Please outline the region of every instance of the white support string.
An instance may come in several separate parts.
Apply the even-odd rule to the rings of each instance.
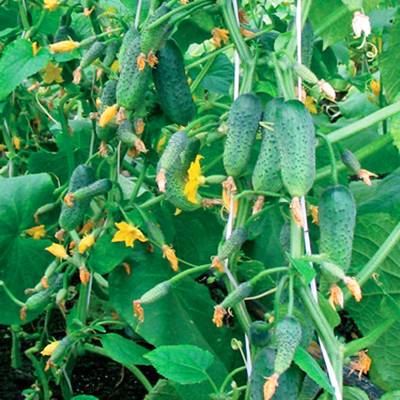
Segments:
[[[334,389],[336,400],[342,400],[342,393],[333,366],[326,349],[325,346],[320,337],[318,339],[320,345],[321,351],[330,381],[331,384]],[[296,15],[296,31],[297,53],[297,60],[298,64],[302,64],[302,0],[297,0]],[[307,219],[305,198],[303,195],[300,200],[302,217],[305,251],[307,256],[311,256],[312,252]],[[318,302],[318,294],[317,290],[316,279],[314,278],[310,283],[310,287],[311,293],[317,304]],[[297,83],[297,91],[298,99],[302,102],[302,80],[299,75]],[[312,263],[310,263],[311,267]]]
[[[138,0],[136,11],[134,25],[135,29],[137,29],[139,25],[141,12],[142,4],[142,0]]]
[[[237,50],[235,50],[234,55],[234,75],[233,96],[234,101],[239,97],[240,85],[240,64],[241,60]],[[228,240],[232,234],[234,218],[234,203],[235,203],[233,194],[230,192],[229,212],[225,235],[225,239]],[[249,338],[245,334],[245,351],[246,357],[245,364],[248,378],[250,377],[252,370],[251,350]],[[228,260],[225,260],[224,268],[229,280],[235,289],[238,285],[236,281],[229,268]],[[238,7],[237,0],[232,0],[232,5],[235,17],[238,25],[240,24],[239,17],[239,11]]]

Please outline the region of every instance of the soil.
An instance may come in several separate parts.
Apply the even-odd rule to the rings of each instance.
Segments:
[[[101,400],[140,400],[144,399],[146,392],[143,387],[128,370],[124,369],[121,365],[113,361],[103,357],[90,354],[86,354],[78,360],[71,377],[71,383],[74,391],[74,395],[83,394],[92,395],[97,397]],[[22,390],[29,388],[33,384],[35,379],[29,360],[23,357],[21,369],[15,369],[11,368],[10,349],[11,351],[11,335],[8,327],[0,326],[0,400],[23,400]],[[154,370],[150,367],[142,368],[142,371],[152,383],[156,382],[158,377]],[[52,400],[64,400],[58,387],[52,387],[53,395]]]

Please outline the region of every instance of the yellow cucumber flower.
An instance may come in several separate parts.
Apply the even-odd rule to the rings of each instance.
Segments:
[[[39,225],[34,227],[33,227],[26,230],[25,232],[34,239],[37,240],[41,239],[42,238],[46,235],[45,226],[43,225]]]
[[[80,254],[82,254],[88,249],[93,246],[95,242],[95,238],[93,234],[89,234],[91,235],[85,235],[80,241],[78,246],[78,250]]]
[[[52,243],[51,246],[45,248],[45,250],[49,252],[57,258],[66,259],[68,258],[68,255],[65,248],[61,245],[60,244]]]
[[[51,84],[54,82],[59,83],[63,82],[62,73],[62,68],[55,65],[51,63],[48,63],[45,69],[43,70],[44,74],[43,79],[46,84]]]
[[[61,341],[54,341],[52,342],[44,347],[45,348],[41,351],[41,355],[44,356],[51,356],[55,350],[58,346],[60,342]]]
[[[65,40],[63,41],[57,42],[49,45],[50,51],[54,53],[62,53],[69,52],[79,47],[79,42],[78,42],[71,40]]]
[[[125,247],[134,247],[134,242],[137,240],[144,242],[149,241],[140,230],[136,227],[126,222],[123,221],[115,224],[118,230],[114,235],[111,242],[125,242]]]
[[[99,125],[102,129],[103,128],[116,116],[118,111],[118,107],[117,104],[113,104],[115,105],[109,106],[103,111],[103,112],[100,117],[99,121]]]
[[[49,11],[53,11],[57,9],[59,5],[59,1],[57,0],[44,0],[44,3],[43,8]]]
[[[162,247],[163,257],[167,259],[169,262],[173,271],[177,272],[179,270],[178,261],[177,256],[176,258],[175,250],[171,247],[165,244]]]
[[[200,155],[197,155],[195,159],[191,164],[188,170],[188,178],[184,188],[184,194],[188,201],[193,202],[191,203],[198,204],[197,194],[199,186],[204,183],[204,178],[201,173],[200,159],[204,158]]]

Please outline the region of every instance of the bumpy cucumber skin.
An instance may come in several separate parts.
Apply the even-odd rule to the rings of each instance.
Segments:
[[[90,205],[90,199],[78,202],[75,202],[73,206],[69,207],[64,203],[63,203],[59,219],[59,224],[64,231],[69,231],[75,229],[81,224],[86,213]],[[72,174],[70,181],[68,192],[73,193],[81,188],[89,185],[95,181],[95,175],[93,169],[85,165],[80,165],[75,168]]]
[[[243,282],[226,297],[221,304],[222,307],[226,309],[230,308],[235,306],[242,301],[252,293],[253,288],[250,282]]]
[[[240,96],[233,103],[229,113],[228,124],[228,131],[223,154],[223,164],[228,175],[235,177],[242,175],[245,171],[250,160],[252,146],[255,140],[256,135],[261,117],[262,110],[260,100],[253,94],[248,93]]]
[[[322,194],[319,205],[320,249],[320,254],[326,254],[331,261],[339,266],[346,272],[350,266],[356,216],[356,205],[352,194],[349,189],[341,185],[336,185],[325,190]]]
[[[147,55],[151,50],[155,54],[160,48],[164,42],[167,38],[167,34],[170,29],[169,21],[167,20],[154,28],[149,30],[148,26],[155,21],[169,12],[171,10],[163,3],[154,13],[149,19],[141,34],[142,38],[141,43],[141,51]]]
[[[300,343],[302,336],[302,331],[300,323],[293,317],[285,317],[284,319],[278,322],[275,333],[276,337],[277,352],[274,364],[274,372],[280,375],[284,373],[290,366],[297,348]]]
[[[358,174],[361,168],[361,164],[360,163],[356,156],[349,150],[345,149],[341,155],[341,159],[344,165],[349,169],[352,174]]]
[[[196,204],[188,201],[184,195],[184,189],[187,175],[187,171],[191,163],[195,158],[198,152],[200,145],[199,141],[196,139],[189,139],[186,144],[183,150],[178,154],[178,158],[174,164],[170,165],[166,171],[166,178],[167,182],[166,187],[166,199],[177,208],[183,211],[192,211],[197,210],[200,206],[200,204]]]
[[[119,126],[117,130],[117,138],[122,142],[126,144],[131,145],[133,144],[136,138],[136,136],[134,133],[134,129],[133,124],[128,120],[124,120]]]
[[[163,169],[167,171],[176,164],[185,148],[187,147],[189,140],[185,132],[183,131],[178,131],[171,136],[165,149],[162,154],[158,163],[157,170]]]
[[[114,105],[116,102],[116,94],[117,80],[110,80],[106,82],[103,88],[102,94],[100,100],[101,104],[99,110],[100,116],[104,110],[108,107]],[[104,127],[100,127],[97,123],[96,131],[97,137],[101,140],[107,141],[111,139],[115,130],[115,126],[113,124],[109,124]]]
[[[133,110],[141,106],[144,100],[144,96],[150,83],[151,77],[150,67],[146,64],[144,69],[141,72],[137,67],[136,60],[140,53],[140,46],[141,40],[139,34],[133,35],[129,30],[127,33],[129,41],[124,39],[121,51],[122,55],[120,59],[120,64],[121,70],[116,91],[116,96],[118,105],[123,107],[128,110]]]
[[[316,145],[315,130],[311,115],[302,103],[296,100],[290,100],[285,102],[277,109],[276,116],[275,130],[279,149],[281,157],[281,173],[283,183],[292,197],[305,195],[312,187],[315,177],[316,172],[315,159],[315,151]]]
[[[177,44],[172,40],[168,40],[165,45],[161,48],[157,54],[158,60],[158,64],[153,70],[153,79],[159,96],[160,106],[169,119],[173,122],[180,125],[187,125],[194,117],[196,113],[196,109],[187,80],[185,73],[183,57]]]
[[[106,48],[105,44],[99,41],[95,41],[91,46],[84,54],[81,60],[80,65],[81,68],[85,68],[87,67],[98,58],[102,55]]]
[[[252,180],[253,187],[255,191],[269,191],[278,192],[282,187],[282,180],[280,174],[280,155],[275,131],[272,132],[264,128],[262,142],[259,155],[255,167],[253,171]],[[271,122],[275,125],[277,108],[283,103],[283,99],[277,98],[268,102],[264,111],[263,121]]]
[[[120,41],[116,40],[107,45],[106,49],[105,50],[105,55],[103,60],[102,63],[105,67],[110,67],[114,61],[117,53],[120,47],[121,43]]]
[[[217,255],[220,262],[230,257],[234,252],[239,250],[248,237],[248,233],[246,229],[242,227],[233,230],[231,235],[228,240],[223,243],[218,250],[218,254]]]
[[[111,180],[106,178],[95,181],[91,184],[87,186],[77,190],[74,194],[74,201],[81,201],[92,198],[96,196],[104,194],[111,190],[112,186]]]

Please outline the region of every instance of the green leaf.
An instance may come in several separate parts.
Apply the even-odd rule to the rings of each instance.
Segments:
[[[80,395],[75,396],[70,400],[99,400],[98,397],[90,395],[86,395],[82,394]]]
[[[54,257],[44,249],[52,243],[47,240],[35,240],[24,235],[24,231],[36,225],[33,218],[34,213],[38,208],[52,199],[53,185],[48,174],[38,174],[0,180],[0,278],[17,298],[23,301],[27,298],[23,290],[35,286],[42,276],[45,269]],[[0,288],[0,324],[20,324],[19,309],[5,294]],[[35,312],[29,312],[25,322],[32,320],[41,310]]]
[[[310,17],[313,27],[315,36],[321,36],[323,40],[325,48],[345,38],[346,36],[351,34],[351,25],[352,15],[347,8],[340,0],[314,0],[310,12]]]
[[[352,12],[361,10],[363,6],[363,0],[342,0],[342,3]]]
[[[343,389],[343,396],[344,400],[368,400],[369,398],[367,394],[362,390],[358,388],[354,387],[345,386]]]
[[[94,272],[101,274],[105,274],[111,272],[115,267],[123,262],[125,258],[132,254],[132,248],[126,247],[124,243],[112,243],[112,235],[108,234],[105,234],[99,238],[91,250],[90,256],[88,262],[88,264]]]
[[[50,59],[50,55],[47,49],[41,49],[35,57],[33,54],[32,47],[32,43],[25,39],[18,39],[8,45],[4,50],[0,59],[0,74],[1,78],[0,83],[0,101],[4,100],[22,81],[45,67]]]
[[[207,379],[207,370],[215,360],[211,353],[193,345],[174,345],[172,346],[161,346],[145,355],[145,358],[149,359],[152,364],[156,369],[158,373],[175,382],[182,384],[190,384],[199,383]]]
[[[397,15],[394,23],[387,40],[386,46],[382,54],[380,61],[380,68],[383,86],[387,96],[390,101],[393,101],[400,91],[400,77],[398,73],[398,66],[400,62],[400,55],[398,50],[400,45],[400,15]]]
[[[137,344],[133,341],[114,333],[110,333],[101,336],[100,340],[102,345],[108,356],[115,361],[123,365],[128,367],[134,365],[149,365],[149,362],[143,357],[149,350]]]
[[[250,396],[251,400],[264,400],[263,392],[263,388],[266,378],[272,375],[275,357],[275,350],[269,348],[265,348],[257,354],[254,360],[252,373],[250,379]],[[274,396],[274,400],[297,400],[301,377],[301,371],[295,367],[289,369],[279,377],[279,385]]]
[[[221,54],[217,56],[217,57],[204,78],[201,83],[201,86],[205,89],[211,92],[222,94],[229,94],[230,87],[233,81],[233,65],[225,55]]]
[[[394,391],[387,393],[382,396],[380,400],[400,400],[400,390],[395,390],[397,391]]]
[[[325,390],[333,395],[333,390],[331,386],[328,378],[326,374],[315,360],[306,350],[301,347],[298,347],[294,357],[294,361],[299,368],[303,370],[306,374]]]
[[[146,395],[144,400],[180,400],[182,399],[177,393],[173,383],[169,381],[164,379],[160,379],[150,392]]]
[[[389,300],[393,299],[399,306],[400,302],[400,295],[398,289],[400,285],[400,244],[397,244],[389,255],[380,266],[376,280],[372,278],[367,281],[363,287],[363,299],[359,304],[351,300],[347,306],[351,316],[364,336],[377,327],[393,313]],[[396,322],[387,332],[383,333],[369,349],[368,355],[373,359],[370,374],[373,382],[386,390],[396,390],[400,385],[400,356],[398,350],[400,343],[400,323]],[[353,245],[353,258],[351,274],[355,274],[367,263],[376,252],[398,222],[398,219],[386,214],[367,214],[359,217],[356,229],[355,238]]]
[[[316,273],[310,262],[304,260],[296,259],[293,258],[289,256],[290,260],[292,264],[296,269],[303,277],[305,280],[306,284],[308,284],[315,278],[316,274]]]

